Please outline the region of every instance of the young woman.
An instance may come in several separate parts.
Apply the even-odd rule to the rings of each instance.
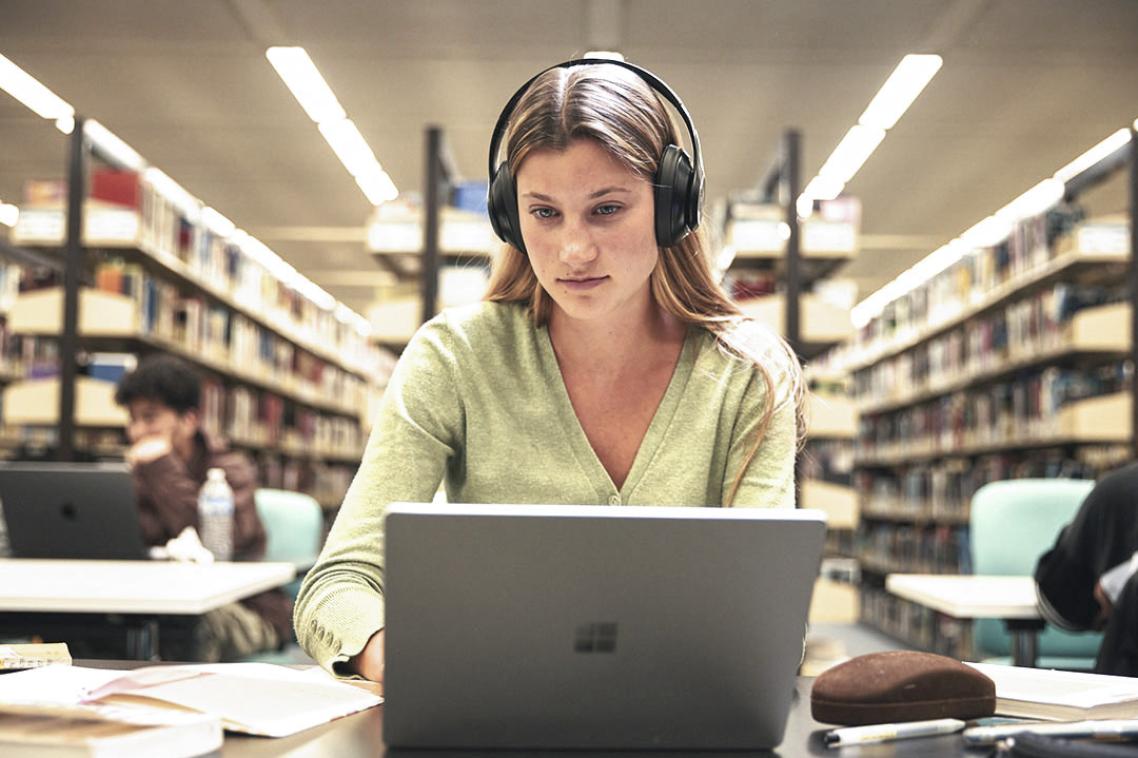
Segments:
[[[320,664],[337,673],[383,681],[383,514],[389,502],[429,502],[443,481],[450,502],[794,507],[793,473],[804,393],[798,363],[780,339],[742,316],[713,278],[698,225],[703,182],[697,135],[679,99],[650,73],[627,64],[574,60],[549,69],[528,82],[507,105],[491,142],[490,214],[506,244],[495,267],[485,303],[439,315],[421,328],[399,360],[359,470],[315,568],[306,576],[294,616],[299,641]],[[693,145],[694,163],[685,155],[662,99],[671,102],[686,121]],[[506,145],[506,163],[494,171],[498,142]]]

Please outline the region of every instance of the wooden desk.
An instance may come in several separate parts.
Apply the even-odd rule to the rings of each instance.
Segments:
[[[127,629],[128,653],[145,660],[153,657],[157,649],[157,623],[154,617],[160,615],[200,615],[227,604],[288,583],[295,575],[295,567],[289,563],[247,562],[203,565],[152,561],[105,561],[2,559],[0,563],[0,613],[125,614],[138,621]]]
[[[964,756],[977,758],[978,752],[966,752],[960,734],[838,749],[826,748],[823,735],[835,726],[814,721],[810,713],[810,694],[813,678],[800,677],[788,719],[786,733],[782,744],[772,752],[742,751],[701,752],[697,751],[668,752],[636,751],[507,751],[511,758],[530,758],[536,756],[547,758],[648,758],[652,756],[694,758],[748,758],[752,756],[767,758],[800,758],[806,756],[896,758],[934,758]],[[361,756],[423,758],[500,758],[504,751],[475,751],[388,750],[383,743],[382,732],[383,705],[285,738],[273,739],[227,733],[221,755],[225,758],[309,758],[313,756]],[[148,664],[136,661],[76,661],[77,665],[129,669]]]
[[[886,579],[886,588],[890,593],[958,619],[1003,619],[1012,635],[1012,658],[1015,665],[1035,666],[1037,658],[1037,635],[1044,627],[1038,608],[1034,578],[1025,576],[933,575],[909,574],[889,574]]]

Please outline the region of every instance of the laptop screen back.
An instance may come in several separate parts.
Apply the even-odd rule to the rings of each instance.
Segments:
[[[773,747],[781,741],[801,658],[806,615],[824,541],[824,516],[813,511],[583,506],[480,506],[395,504],[388,510],[385,543],[386,658],[384,736],[389,745],[403,747],[520,748],[645,748],[700,749]]]
[[[13,555],[18,558],[107,559],[130,560],[147,558],[147,550],[143,540],[132,478],[128,468],[121,464],[54,463],[2,463],[0,467],[0,505],[7,528],[9,542]]]

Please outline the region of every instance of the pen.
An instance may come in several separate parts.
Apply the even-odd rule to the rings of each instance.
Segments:
[[[952,734],[965,728],[965,722],[957,719],[939,719],[933,720],[852,727],[837,729],[826,734],[824,739],[828,747],[841,747],[847,745],[864,744],[930,736]]]
[[[967,728],[962,735],[967,746],[990,745],[1002,739],[1027,732],[1050,736],[1122,740],[1138,737],[1138,720],[1095,720],[1059,723],[1053,722],[1030,722],[997,726]]]

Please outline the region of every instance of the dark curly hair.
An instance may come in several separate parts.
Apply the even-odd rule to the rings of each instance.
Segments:
[[[142,360],[134,371],[124,376],[116,390],[115,401],[123,407],[138,399],[157,401],[182,414],[188,411],[200,409],[201,395],[201,381],[194,369],[185,361],[172,355],[156,354]]]

